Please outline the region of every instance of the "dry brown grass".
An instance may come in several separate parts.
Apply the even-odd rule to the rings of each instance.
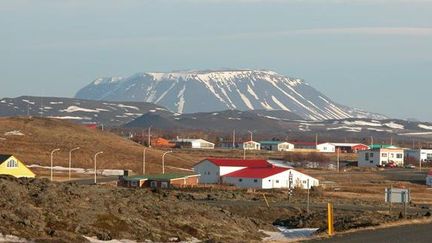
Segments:
[[[62,166],[68,166],[68,151],[72,148],[79,146],[81,149],[73,153],[73,167],[89,168],[93,168],[93,155],[100,150],[105,152],[98,157],[98,167],[106,169],[131,169],[135,171],[142,171],[142,155],[143,147],[129,140],[107,132],[89,129],[83,126],[60,120],[40,118],[0,118],[0,154],[13,154],[28,164],[50,165],[50,150],[60,147],[61,151],[55,155],[55,165]],[[166,164],[171,166],[178,167],[190,168],[192,164],[196,162],[193,158],[184,154],[170,154],[166,156]],[[161,168],[161,156],[164,151],[156,149],[151,149],[147,151],[147,172],[160,172]],[[24,136],[5,136],[6,132],[14,131],[18,130],[24,134]]]

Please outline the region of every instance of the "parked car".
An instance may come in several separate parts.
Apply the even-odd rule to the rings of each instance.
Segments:
[[[394,162],[390,162],[386,164],[385,167],[388,168],[396,168],[397,166]]]
[[[407,164],[409,165],[405,165],[405,168],[411,169],[415,169],[417,167],[411,164]]]

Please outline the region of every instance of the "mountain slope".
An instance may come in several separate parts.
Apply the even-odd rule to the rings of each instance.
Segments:
[[[205,112],[182,114],[174,113],[167,111],[159,111],[147,113],[122,127],[129,129],[136,129],[140,130],[150,126],[157,129],[172,131],[182,131],[186,133],[189,131],[199,131],[212,132],[220,134],[231,134],[234,129],[240,134],[248,134],[248,131],[252,131],[264,139],[275,137],[287,137],[301,140],[310,139],[314,139],[317,133],[329,141],[344,141],[340,139],[351,138],[357,140],[366,138],[369,139],[372,135],[376,139],[384,139],[392,137],[402,140],[423,139],[430,139],[432,136],[432,124],[424,122],[416,122],[393,119],[380,120],[352,118],[336,120],[312,121],[303,120],[291,112],[279,110],[275,111],[258,110],[250,111],[227,110],[216,112]]]
[[[174,112],[181,113],[208,112],[224,110],[257,110],[261,109],[290,111],[308,120],[342,119],[347,118],[363,118],[384,119],[384,116],[346,107],[336,103],[300,79],[294,79],[284,76],[272,71],[242,70],[221,70],[219,71],[192,71],[165,73],[139,73],[127,78],[104,78],[98,79],[82,89],[76,94],[76,98],[116,101],[145,101],[164,106]]]
[[[166,109],[152,103],[138,102],[110,102],[54,97],[40,97],[25,96],[14,98],[6,98],[0,99],[0,117],[13,116],[41,116],[54,118],[82,123],[97,123],[109,126],[118,126],[127,123],[148,112],[153,112],[157,110],[164,110]]]

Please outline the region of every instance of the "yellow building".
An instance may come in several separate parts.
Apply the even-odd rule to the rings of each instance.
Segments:
[[[0,155],[0,175],[10,175],[18,178],[22,177],[33,178],[35,177],[35,174],[29,169],[19,160],[12,155]]]

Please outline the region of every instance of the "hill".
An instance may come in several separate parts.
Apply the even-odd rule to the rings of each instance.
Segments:
[[[142,102],[110,102],[90,100],[77,99],[58,97],[45,97],[23,96],[15,98],[6,98],[0,99],[0,117],[27,116],[40,116],[71,121],[78,123],[94,123],[103,124],[107,126],[118,126],[127,123],[140,116],[146,113],[158,110],[165,110],[165,108],[150,103]]]
[[[282,139],[306,141],[315,141],[315,135],[318,134],[321,142],[332,141],[336,141],[343,142],[347,139],[352,141],[368,143],[371,136],[375,138],[375,142],[389,143],[391,138],[407,141],[418,140],[426,140],[432,138],[432,123],[409,121],[394,119],[389,119],[381,120],[352,118],[335,120],[313,121],[308,121],[304,120],[290,112],[281,110],[277,111],[260,110],[248,111],[242,111],[228,110],[228,111],[182,114],[174,113],[167,111],[158,111],[146,114],[123,126],[128,129],[141,129],[151,126],[155,128],[185,133],[188,131],[198,131],[209,132],[224,136],[230,135],[234,129],[239,135],[244,134],[248,134],[248,131],[253,131],[256,139],[269,139],[275,137]]]
[[[210,71],[186,71],[162,73],[139,73],[126,78],[118,77],[99,78],[77,92],[76,98],[99,100],[120,101],[145,101],[164,106],[174,112],[181,113],[211,112],[223,110],[281,110],[290,111],[308,120],[342,119],[347,118],[362,118],[385,119],[385,116],[347,107],[336,103],[302,80],[285,76],[272,71],[264,70],[212,70]]]
[[[123,138],[111,133],[89,128],[66,121],[56,119],[38,118],[0,118],[0,153],[5,154],[13,154],[28,164],[50,165],[50,153],[53,149],[60,148],[60,152],[55,154],[55,165],[62,166],[68,166],[69,149],[76,147],[80,147],[81,149],[73,153],[73,167],[84,168],[94,168],[93,155],[99,151],[105,152],[98,157],[98,168],[103,169],[131,169],[137,172],[142,171],[142,159],[143,147],[127,139]],[[147,172],[159,173],[161,170],[161,155],[163,151],[152,149],[147,151],[147,164],[146,168]],[[195,161],[185,156],[177,156],[167,155],[166,160],[167,165],[190,168]]]

